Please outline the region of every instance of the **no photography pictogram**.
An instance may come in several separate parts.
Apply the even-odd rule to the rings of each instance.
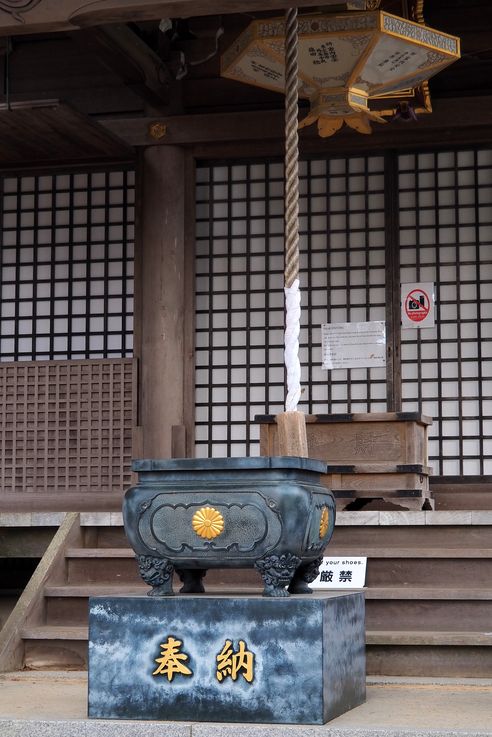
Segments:
[[[429,296],[423,289],[413,289],[407,296],[405,300],[405,313],[410,320],[414,322],[422,322],[429,314],[431,304],[430,301]]]

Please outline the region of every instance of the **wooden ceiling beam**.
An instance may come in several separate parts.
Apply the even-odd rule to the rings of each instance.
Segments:
[[[25,0],[21,4],[16,0],[4,0],[0,6],[0,36],[26,34],[32,34],[73,30],[80,28],[112,23],[135,22],[165,18],[183,18],[221,14],[244,13],[283,9],[288,4],[285,0],[91,0]],[[313,6],[313,0],[296,0],[296,5],[300,7]]]
[[[89,28],[72,33],[71,37],[82,50],[97,57],[107,69],[118,76],[126,86],[151,105],[158,108],[169,105],[171,87],[175,81],[166,65],[152,49],[132,30],[125,24]]]
[[[323,155],[328,156],[372,155],[392,149],[402,151],[422,151],[447,148],[476,146],[490,146],[492,142],[492,131],[490,126],[478,126],[472,129],[461,127],[446,129],[438,139],[430,135],[428,130],[416,128],[410,130],[394,127],[386,137],[379,135],[353,135],[350,131],[338,133],[329,138],[313,137],[300,141],[300,155],[306,157]],[[189,147],[195,160],[241,160],[276,157],[280,159],[284,157],[284,143],[280,140],[272,141],[257,139],[239,143],[231,142],[221,142],[199,143]]]
[[[163,145],[183,145],[187,146],[228,142],[233,143],[252,141],[274,141],[283,140],[284,112],[280,109],[255,112],[243,112],[157,117],[101,119],[100,123],[112,133],[127,143],[134,146]],[[469,130],[471,137],[475,128],[489,128],[492,140],[492,95],[456,99],[448,98],[433,100],[434,113],[420,115],[418,121],[406,123],[396,122],[384,125],[374,124],[372,136],[365,136],[345,128],[330,139],[319,139],[315,125],[303,130],[300,135],[301,147],[313,140],[320,140],[328,145],[333,141],[345,140],[345,142],[365,140],[369,146],[390,141],[397,146],[404,146],[406,141],[414,137],[446,138],[448,132],[456,129]],[[160,137],[153,136],[157,124]]]

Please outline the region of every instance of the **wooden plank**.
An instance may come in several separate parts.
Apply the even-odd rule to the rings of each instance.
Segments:
[[[135,22],[165,18],[183,18],[230,13],[246,13],[260,11],[281,9],[285,8],[285,0],[98,0],[35,0],[27,0],[19,6],[18,2],[2,2],[0,18],[0,35],[10,35],[44,33],[112,23]],[[296,0],[296,5],[300,7],[311,6],[313,0]],[[325,4],[333,4],[334,0],[325,0]]]

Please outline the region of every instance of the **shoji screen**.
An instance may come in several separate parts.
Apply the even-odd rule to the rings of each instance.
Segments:
[[[2,361],[104,358],[132,356],[134,176],[130,171],[8,177],[0,181],[1,232],[0,267],[0,355]]]
[[[196,456],[251,455],[258,453],[258,428],[252,421],[255,415],[281,412],[284,400],[283,335],[284,312],[283,289],[283,167],[278,162],[202,166],[197,171],[196,394]],[[301,344],[302,382],[305,390],[300,408],[309,413],[333,413],[386,411],[385,369],[364,369],[326,372],[321,369],[321,323],[385,320],[384,159],[379,156],[302,162],[300,173],[301,284],[303,291]]]
[[[401,269],[401,282],[436,282],[436,328],[421,330],[402,330],[403,410],[421,410],[434,418],[430,443],[430,454],[435,473],[443,475],[465,475],[492,474],[492,152],[487,150],[403,155],[399,157],[399,182]]]

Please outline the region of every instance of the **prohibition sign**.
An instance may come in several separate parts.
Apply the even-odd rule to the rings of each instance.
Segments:
[[[414,322],[422,322],[429,315],[430,307],[430,300],[428,295],[423,289],[413,289],[407,296],[405,300],[405,313],[410,320]]]

